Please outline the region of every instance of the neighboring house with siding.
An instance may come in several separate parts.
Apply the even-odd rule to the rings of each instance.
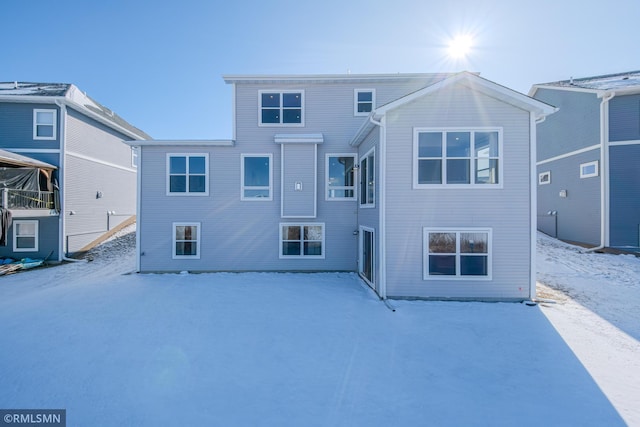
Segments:
[[[529,94],[535,98],[558,107],[560,111],[538,125],[538,147],[537,158],[538,180],[538,218],[540,230],[564,240],[582,243],[598,248],[605,247],[633,250],[640,250],[640,146],[640,71],[615,74],[560,81],[534,85]]]
[[[233,87],[233,137],[229,140],[193,141],[130,141],[131,146],[139,147],[138,270],[142,272],[177,271],[355,271],[383,298],[411,298],[505,300],[525,300],[535,296],[535,122],[556,109],[468,72],[453,74],[317,75],[287,76],[224,76],[224,80]]]
[[[11,212],[12,222],[7,231],[6,246],[0,246],[0,256],[18,259],[27,257],[61,261],[69,254],[77,252],[103,235],[109,230],[135,218],[136,196],[136,170],[137,154],[123,140],[149,139],[147,134],[129,124],[112,111],[93,100],[72,84],[54,84],[12,82],[0,84],[0,175],[1,207]],[[20,169],[38,170],[28,186],[25,180],[12,179]]]

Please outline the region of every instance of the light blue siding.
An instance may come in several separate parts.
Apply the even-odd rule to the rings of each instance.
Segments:
[[[546,118],[546,120],[537,126],[537,162],[595,145],[600,143],[600,100],[595,94],[581,92],[563,91],[547,89],[538,89],[534,97],[542,101],[559,108],[559,111]]]
[[[282,218],[316,218],[316,205],[318,197],[317,192],[316,176],[317,162],[316,155],[317,149],[315,144],[282,144]]]
[[[423,98],[391,112],[387,117],[387,170],[386,201],[387,292],[390,297],[463,298],[519,300],[528,298],[530,274],[530,217],[531,199],[529,175],[530,165],[529,125],[531,117],[528,112],[459,86],[455,86]],[[503,135],[503,188],[431,189],[412,189],[413,131],[414,127],[432,127],[501,128]],[[493,233],[492,264],[493,274],[491,280],[423,280],[423,227],[446,227],[454,229],[470,227],[490,228]]]
[[[66,137],[65,180],[61,197],[65,197],[65,209],[66,223],[65,250],[69,253],[76,252],[109,230],[136,214],[136,169],[131,166],[131,148],[122,142],[129,138],[68,107]],[[110,211],[116,215],[108,215]]]
[[[629,145],[627,146],[610,146],[610,246],[617,247],[631,246],[640,247],[640,145]]]
[[[59,140],[61,121],[59,108],[54,104],[39,103],[35,104],[29,103],[4,103],[0,102],[0,145],[5,149],[36,149],[40,150],[45,149],[59,149]],[[55,140],[33,140],[33,111],[36,109],[48,109],[57,111],[56,117],[57,123],[56,129],[57,131]]]
[[[15,228],[12,224],[8,231],[7,242],[7,246],[0,246],[0,257],[9,257],[18,260],[23,258],[46,259],[53,261],[58,260],[58,250],[59,218],[57,215],[40,217],[32,217],[22,215],[12,220],[33,220],[38,221],[38,251],[30,252],[13,252],[13,243]]]
[[[609,104],[609,141],[625,141],[640,140],[640,94],[635,95],[621,96],[617,96],[612,99]]]
[[[585,178],[580,178],[580,164],[599,160],[600,150],[592,150],[585,153],[542,164],[537,166],[538,173],[551,171],[551,183],[537,186],[538,200],[538,216],[546,216],[549,211],[556,212],[557,230],[557,237],[560,239],[592,245],[597,245],[600,241],[600,176]],[[560,190],[566,190],[566,197],[560,197]]]

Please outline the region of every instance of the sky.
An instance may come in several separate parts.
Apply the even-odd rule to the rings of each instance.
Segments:
[[[640,39],[640,0],[612,0],[605,2],[589,0],[454,0],[450,1],[398,0],[331,0],[211,1],[198,0],[164,1],[112,0],[105,2],[78,0],[3,0],[0,12],[0,37],[4,41],[0,58],[0,81],[50,82],[73,83],[86,93],[156,139],[223,139],[232,137],[232,89],[223,80],[222,75],[287,74],[353,74],[475,71],[487,79],[526,94],[533,84],[640,69],[637,43]],[[470,52],[462,58],[453,58],[446,49],[451,39],[461,34],[470,35],[474,41]]]

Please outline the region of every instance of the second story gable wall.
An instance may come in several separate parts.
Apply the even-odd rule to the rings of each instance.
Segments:
[[[387,116],[386,204],[387,292],[389,296],[468,297],[472,295],[479,298],[495,295],[516,299],[528,297],[530,249],[530,216],[531,200],[530,177],[530,116],[529,112],[460,86],[455,86],[417,100],[390,112]],[[436,185],[429,188],[414,188],[413,181],[414,133],[415,129],[444,130],[488,130],[501,132],[502,141],[500,185],[493,187],[474,186],[446,187]],[[467,227],[492,229],[492,279],[484,281],[454,280],[424,280],[422,263],[408,269],[405,260],[423,260],[423,231],[424,227],[458,229]]]
[[[595,94],[582,92],[544,89],[538,89],[534,97],[537,99],[559,108],[558,112],[546,118],[546,120],[537,126],[537,162],[595,145],[600,144],[600,100]]]
[[[23,150],[26,149],[46,150],[59,149],[59,138],[61,125],[60,120],[60,109],[54,104],[43,104],[26,103],[0,102],[0,142],[2,148]],[[56,113],[56,132],[55,139],[34,139],[34,110],[38,109],[47,110],[54,110]]]
[[[640,140],[640,94],[635,95],[617,96],[610,101],[609,108],[609,140],[613,142],[618,141],[636,141]]]

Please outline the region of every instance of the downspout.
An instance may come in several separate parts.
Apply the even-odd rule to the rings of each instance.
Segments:
[[[608,102],[617,94],[614,92],[603,94],[600,106],[600,160],[599,164],[600,182],[600,209],[601,213],[600,218],[600,244],[595,247],[587,249],[586,252],[591,252],[603,249],[607,246],[608,226],[608,176],[609,172],[608,134]]]
[[[60,181],[59,185],[59,189],[62,193],[60,200],[59,242],[59,253],[58,260],[76,262],[82,261],[86,262],[86,260],[79,260],[66,257],[64,243],[65,243],[66,229],[66,169],[65,165],[66,149],[66,138],[67,116],[67,111],[66,104],[59,100],[55,100],[55,104],[60,108],[60,144],[59,177]]]
[[[378,154],[379,162],[378,172],[379,188],[379,224],[378,228],[379,242],[379,252],[378,257],[379,263],[379,297],[387,304],[389,308],[395,311],[393,307],[389,306],[387,301],[386,286],[386,139],[385,116],[379,121],[375,121],[373,113],[369,118],[370,122],[376,126],[380,127],[379,156]]]

